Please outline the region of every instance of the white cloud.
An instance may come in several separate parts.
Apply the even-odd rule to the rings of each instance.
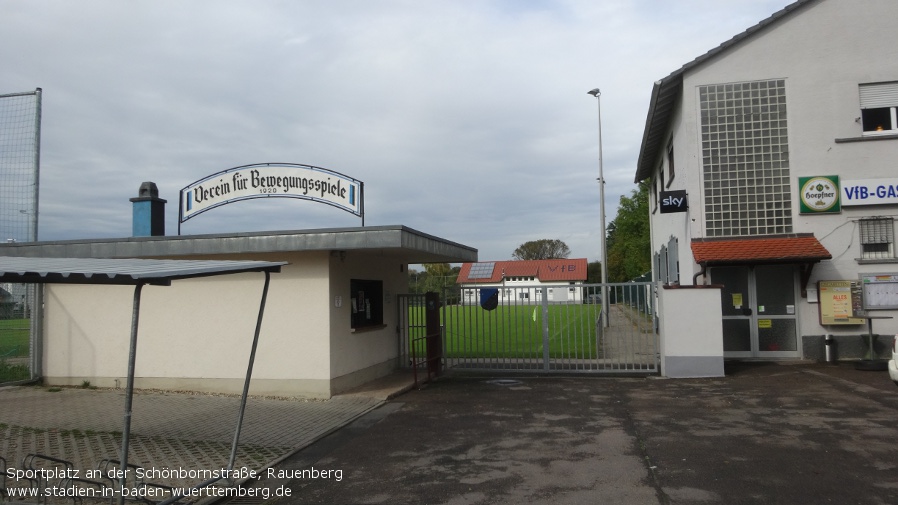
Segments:
[[[288,162],[321,165],[366,182],[366,225],[402,224],[480,249],[481,259],[506,259],[522,241],[559,237],[571,246],[573,256],[598,258],[598,162],[596,102],[585,91],[601,87],[604,158],[609,222],[621,195],[630,193],[652,82],[785,6],[788,0],[569,1],[337,1],[333,2],[153,1],[32,2],[0,0],[0,61],[5,62],[1,93],[44,88],[40,239],[130,235],[130,201],[142,181],[154,180],[169,203],[167,229],[175,234],[178,190],[194,180],[230,167],[258,162]],[[361,220],[336,209],[303,201],[285,200],[276,202],[245,202],[223,207],[184,224],[185,233],[356,226]]]

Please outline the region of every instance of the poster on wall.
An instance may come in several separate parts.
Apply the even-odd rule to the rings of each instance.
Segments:
[[[898,309],[898,274],[861,274],[861,281],[863,285],[863,305],[866,310],[875,310]]]
[[[866,319],[858,317],[861,306],[859,285],[856,281],[844,280],[818,281],[818,290],[820,325],[862,325],[866,323]]]
[[[800,214],[841,213],[839,176],[835,175],[828,176],[799,177],[799,190]]]

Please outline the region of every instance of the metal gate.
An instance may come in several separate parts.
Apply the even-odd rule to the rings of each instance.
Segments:
[[[425,294],[401,294],[397,296],[398,318],[397,330],[399,351],[398,351],[400,368],[412,368],[415,354],[412,350],[418,341],[426,337],[426,321],[424,309],[425,299]]]
[[[653,283],[631,283],[567,285],[464,286],[445,293],[443,299],[458,300],[457,304],[443,306],[442,323],[444,335],[443,351],[445,367],[469,370],[654,374],[659,372],[658,337],[655,321]]]
[[[440,314],[438,308],[439,296],[436,292],[426,294],[408,294],[398,295],[398,321],[397,328],[399,348],[400,368],[410,368],[413,372],[416,387],[420,382],[429,381],[434,376],[439,374],[442,367],[441,326],[437,320]],[[433,319],[428,326],[428,312]],[[432,304],[428,310],[428,303]]]

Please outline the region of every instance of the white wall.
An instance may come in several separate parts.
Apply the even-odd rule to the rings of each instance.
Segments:
[[[506,281],[506,283],[489,283],[479,284],[475,287],[466,287],[461,289],[462,303],[468,305],[480,305],[480,288],[494,288],[499,289],[499,303],[510,305],[537,305],[542,303],[542,288],[547,287],[547,298],[549,303],[582,303],[583,283],[578,281],[574,284],[551,282],[544,283],[538,280],[520,282]],[[521,297],[527,295],[526,299]]]
[[[331,353],[328,358],[331,369],[330,377],[334,379],[334,391],[338,392],[360,384],[396,368],[399,353],[397,332],[398,316],[396,295],[408,292],[408,278],[405,264],[395,256],[347,251],[342,258],[338,253],[330,257],[329,305],[330,321],[332,328],[330,340]],[[351,326],[350,283],[352,279],[369,280],[379,280],[383,282],[383,308],[384,328],[353,332]],[[334,301],[337,296],[342,297],[342,307],[336,308]]]
[[[142,293],[136,366],[137,387],[215,391],[237,393],[242,389],[264,282],[263,273],[247,273],[172,282],[172,286],[145,286]],[[280,255],[276,258],[255,254],[254,259],[278,259],[290,261],[281,271],[271,275],[271,282],[253,374],[252,392],[258,394],[324,397],[330,396],[331,365],[329,344],[328,293],[328,252]],[[104,286],[48,285],[45,299],[45,374],[47,383],[78,385],[84,380],[101,387],[125,386],[134,287]]]
[[[671,289],[663,286],[658,289],[659,309],[664,315],[660,322],[660,336],[661,374],[666,377],[677,378],[700,377],[718,377],[724,375],[723,342],[720,302],[721,290],[717,287],[684,287]],[[701,310],[694,309],[701,306]]]

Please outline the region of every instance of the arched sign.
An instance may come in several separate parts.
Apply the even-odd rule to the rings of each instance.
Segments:
[[[236,167],[213,174],[188,185],[180,191],[179,225],[198,214],[229,203],[248,199],[281,197],[306,199],[331,205],[361,217],[364,227],[363,182],[337,172],[314,166],[283,163],[265,163]]]

